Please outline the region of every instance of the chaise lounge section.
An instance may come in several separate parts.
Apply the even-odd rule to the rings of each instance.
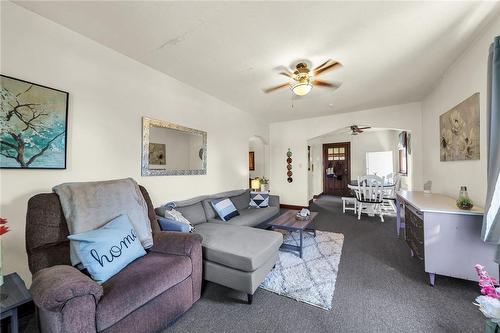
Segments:
[[[278,251],[283,241],[282,234],[264,229],[269,221],[279,215],[279,197],[271,195],[269,208],[249,209],[250,195],[250,190],[237,190],[208,196],[202,196],[187,200],[175,202],[176,209],[195,226],[194,232],[202,236],[203,262],[203,279],[246,293],[248,298],[248,303],[251,303],[255,291],[275,264],[278,256]],[[226,222],[219,219],[210,202],[220,198],[230,198],[240,214]],[[165,207],[155,209],[158,215],[163,216]]]

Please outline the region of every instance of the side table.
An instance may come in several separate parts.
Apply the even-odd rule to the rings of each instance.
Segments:
[[[2,286],[0,286],[0,320],[10,317],[10,327],[12,333],[18,333],[18,322],[17,311],[18,307],[32,300],[32,298],[24,282],[17,273],[12,273],[4,276],[4,282]]]

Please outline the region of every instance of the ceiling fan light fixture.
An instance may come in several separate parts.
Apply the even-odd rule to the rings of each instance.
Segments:
[[[308,94],[311,90],[312,88],[312,84],[308,81],[310,80],[307,80],[303,82],[299,82],[291,86],[291,89],[294,94],[299,96],[303,96]]]

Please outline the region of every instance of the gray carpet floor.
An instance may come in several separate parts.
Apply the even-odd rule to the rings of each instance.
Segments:
[[[445,277],[437,277],[435,287],[429,286],[421,262],[411,258],[403,238],[396,238],[395,218],[385,217],[386,222],[381,223],[379,218],[363,216],[359,222],[353,213],[342,214],[340,199],[333,197],[322,197],[310,207],[320,213],[314,225],[315,229],[343,233],[345,237],[333,301],[333,310],[327,311],[286,298],[261,289],[257,289],[252,306],[245,304],[245,295],[215,284],[208,283],[203,292],[202,297],[191,310],[170,326],[165,332],[392,332],[482,332],[484,327],[484,317],[472,303],[479,291],[476,283]]]
[[[345,237],[331,312],[259,289],[255,293],[252,305],[246,305],[246,295],[212,283],[207,283],[202,293],[202,298],[185,314],[167,328],[164,332],[360,332],[482,332],[484,327],[484,317],[472,303],[479,290],[476,283],[445,277],[437,277],[435,287],[429,286],[421,262],[411,258],[403,238],[396,238],[395,218],[386,217],[386,222],[381,223],[379,218],[363,216],[359,222],[352,212],[342,214],[340,199],[333,197],[321,197],[310,208],[320,213],[313,226],[319,230],[343,233]],[[33,317],[23,323],[22,331],[33,331]]]

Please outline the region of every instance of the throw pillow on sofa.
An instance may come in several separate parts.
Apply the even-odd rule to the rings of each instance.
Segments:
[[[228,221],[232,218],[240,215],[238,211],[232,201],[228,198],[224,198],[220,199],[212,200],[211,203],[214,209],[222,220],[224,221]]]
[[[178,222],[179,223],[185,224],[189,229],[188,231],[190,232],[195,229],[194,228],[190,221],[185,218],[182,214],[182,213],[174,209],[169,209],[171,210],[166,210],[164,213],[164,217],[168,219],[171,219]]]
[[[250,200],[249,207],[252,208],[264,208],[269,206],[269,196],[268,192],[250,192]]]
[[[116,274],[134,260],[146,254],[146,253],[127,215],[120,215],[98,229],[68,236],[68,239],[75,242],[75,247],[76,253],[81,262],[95,281],[101,284]]]
[[[176,219],[174,219],[165,217],[158,217],[158,222],[162,231],[169,231],[186,232],[186,233],[190,232],[195,228],[188,224],[174,220]]]

